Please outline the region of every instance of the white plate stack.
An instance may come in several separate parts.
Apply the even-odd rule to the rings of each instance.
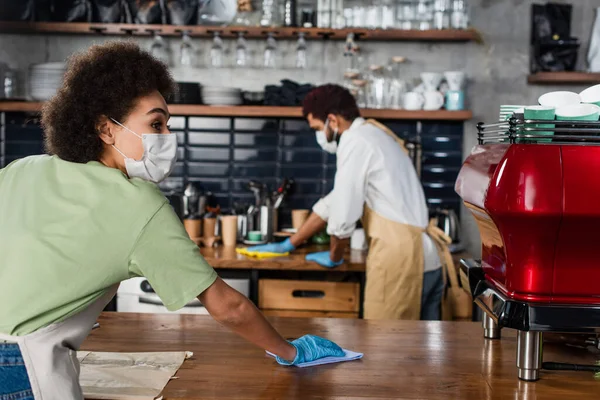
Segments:
[[[233,106],[241,105],[243,101],[242,100],[242,93],[241,89],[236,88],[218,87],[202,87],[202,98],[204,103],[208,105]]]
[[[29,71],[29,93],[32,99],[38,101],[44,101],[48,100],[56,94],[57,90],[61,87],[66,69],[65,63],[58,63],[35,64],[30,66]]]

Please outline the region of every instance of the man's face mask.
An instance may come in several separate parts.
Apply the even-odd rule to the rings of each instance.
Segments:
[[[331,154],[336,154],[338,145],[337,141],[338,131],[336,128],[333,133],[333,138],[331,142],[328,141],[326,132],[327,132],[329,121],[329,119],[327,119],[324,126],[324,130],[316,131],[316,138],[317,142],[323,150]]]

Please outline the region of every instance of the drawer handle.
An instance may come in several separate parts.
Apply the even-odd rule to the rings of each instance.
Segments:
[[[294,297],[309,298],[321,298],[325,297],[325,292],[318,290],[294,290],[292,293],[293,298]]]

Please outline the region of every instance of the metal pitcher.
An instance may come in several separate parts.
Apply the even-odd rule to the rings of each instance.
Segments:
[[[273,240],[273,235],[276,230],[277,220],[277,210],[271,205],[265,205],[260,208],[260,230],[262,235],[262,239],[269,242]]]

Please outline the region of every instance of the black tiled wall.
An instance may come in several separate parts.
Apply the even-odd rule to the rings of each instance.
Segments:
[[[320,198],[332,189],[335,172],[335,156],[323,152],[315,141],[315,135],[303,119],[172,117],[171,128],[178,136],[180,161],[171,177],[161,185],[165,192],[180,191],[187,181],[199,182],[206,190],[213,192],[222,208],[230,208],[235,203],[252,203],[252,194],[244,187],[250,179],[264,181],[274,190],[282,177],[293,177],[296,181],[296,189],[285,205],[284,209],[309,208]],[[421,132],[423,155],[422,181],[430,207],[450,207],[459,210],[459,198],[454,191],[454,183],[462,161],[462,146],[463,124],[459,122],[423,122]],[[38,120],[19,113],[5,113],[0,136],[0,167],[18,158],[43,152],[42,134]],[[404,138],[413,138],[417,132],[417,123],[405,121],[384,121],[395,133]]]

